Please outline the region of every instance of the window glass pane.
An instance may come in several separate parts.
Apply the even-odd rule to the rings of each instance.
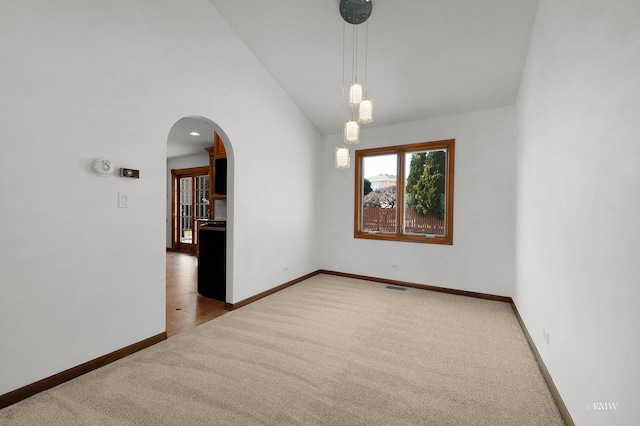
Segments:
[[[362,222],[362,231],[367,232],[371,231],[395,233],[397,225],[397,210],[396,206],[397,194],[397,154],[389,154],[387,155],[376,155],[363,157],[362,162],[363,189]]]
[[[438,150],[432,150],[406,153],[404,161],[405,167],[404,218],[403,229],[405,234],[421,234],[429,236],[445,236],[446,200],[446,178],[447,174],[446,167],[446,148]]]
[[[179,183],[179,208],[178,212],[179,216],[179,241],[182,243],[192,243],[192,179],[193,178],[187,177],[185,178],[180,178]]]
[[[202,175],[195,177],[195,186],[196,196],[195,203],[196,211],[194,219],[209,219],[209,175]]]

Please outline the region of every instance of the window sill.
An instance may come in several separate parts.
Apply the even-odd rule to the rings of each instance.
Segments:
[[[374,232],[356,232],[353,238],[361,239],[408,242],[417,243],[448,245],[453,245],[453,240],[451,235],[445,236],[436,236],[414,235],[400,235],[392,233]]]

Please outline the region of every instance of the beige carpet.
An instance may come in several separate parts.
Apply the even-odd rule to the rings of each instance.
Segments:
[[[0,425],[422,425],[563,425],[561,419],[509,304],[414,289],[403,291],[387,289],[385,285],[326,275],[319,275],[105,367],[0,411]]]

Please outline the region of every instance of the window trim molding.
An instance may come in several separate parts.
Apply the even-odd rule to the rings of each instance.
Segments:
[[[434,244],[453,245],[453,215],[455,147],[455,139],[443,140],[366,149],[355,151],[354,233],[354,238],[378,240],[412,242]],[[399,181],[405,176],[405,154],[409,152],[447,149],[446,195],[445,236],[426,237],[422,235],[403,234],[404,206],[404,182]],[[363,157],[375,155],[384,155],[387,154],[397,154],[397,162],[398,184],[396,201],[398,218],[395,233],[371,233],[362,231],[363,205],[362,200],[364,178],[362,174],[362,161]]]

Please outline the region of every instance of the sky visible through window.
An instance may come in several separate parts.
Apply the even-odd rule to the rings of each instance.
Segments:
[[[395,154],[388,155],[368,156],[364,158],[363,165],[363,176],[366,178],[377,176],[381,174],[396,175],[397,171],[397,155]]]
[[[363,175],[365,178],[369,178],[377,176],[381,174],[394,175],[395,177],[397,170],[397,158],[396,154],[391,154],[387,155],[377,155],[365,157],[363,163]],[[411,153],[408,153],[405,163],[405,179],[408,177],[410,168],[409,168]]]

